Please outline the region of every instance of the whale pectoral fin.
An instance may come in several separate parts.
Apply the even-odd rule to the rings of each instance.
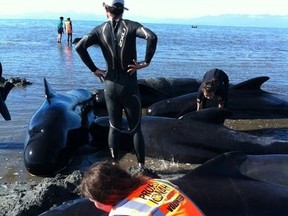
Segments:
[[[198,121],[203,121],[209,123],[219,124],[223,124],[226,118],[232,115],[232,112],[227,109],[223,108],[206,108],[208,109],[203,109],[201,110],[188,113],[178,118],[181,120],[186,121],[194,120],[193,121],[197,120]]]
[[[75,147],[76,148],[83,145],[88,144],[89,144],[89,129],[86,127],[81,127],[79,128],[73,129],[68,132],[67,137],[67,143],[70,143],[71,145],[71,147]]]
[[[3,99],[2,98],[1,94],[0,96],[0,112],[4,119],[7,121],[11,120],[11,117],[8,109]]]

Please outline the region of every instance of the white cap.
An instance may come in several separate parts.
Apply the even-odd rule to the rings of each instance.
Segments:
[[[123,8],[126,10],[128,10],[128,8],[124,7],[124,0],[109,0],[107,5],[104,1],[103,4],[103,6],[108,6],[112,7],[116,4],[118,3],[123,5]]]

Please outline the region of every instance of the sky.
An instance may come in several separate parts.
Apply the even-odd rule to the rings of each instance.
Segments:
[[[159,18],[163,19],[168,18],[196,18],[206,16],[214,16],[230,14],[251,15],[273,15],[288,16],[288,11],[286,5],[287,0],[175,0],[125,0],[125,6],[130,10],[125,12],[125,17],[142,17]],[[38,0],[0,0],[1,4],[0,11],[0,18],[5,18],[6,16],[10,18],[18,18],[24,15],[36,13],[41,15],[37,18],[42,19],[41,14],[54,13],[81,13],[86,14],[104,15],[104,11],[102,5],[103,0],[48,0],[44,1]],[[105,1],[109,4],[109,0]]]

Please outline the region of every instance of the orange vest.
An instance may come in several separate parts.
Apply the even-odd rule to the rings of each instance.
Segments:
[[[71,21],[65,21],[65,27],[66,33],[72,33],[72,28]]]
[[[174,185],[170,182],[160,179],[151,179],[145,184],[136,189],[136,190],[125,199],[119,202],[110,212],[109,216],[123,215],[136,216],[177,216],[204,216],[201,210],[183,193]]]

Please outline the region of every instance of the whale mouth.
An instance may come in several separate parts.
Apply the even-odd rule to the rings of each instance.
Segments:
[[[34,176],[49,177],[53,177],[57,174],[61,172],[62,170],[66,168],[66,162],[65,165],[64,165],[57,163],[56,164],[56,160],[43,162],[43,160],[38,162],[36,161],[27,160],[27,156],[23,155],[26,159],[24,160],[25,166],[30,175]]]
[[[49,163],[45,164],[45,166],[42,164],[33,164],[25,162],[25,164],[26,168],[30,175],[36,176],[40,176],[47,177],[55,175],[57,173],[56,168],[57,165],[52,163]]]

